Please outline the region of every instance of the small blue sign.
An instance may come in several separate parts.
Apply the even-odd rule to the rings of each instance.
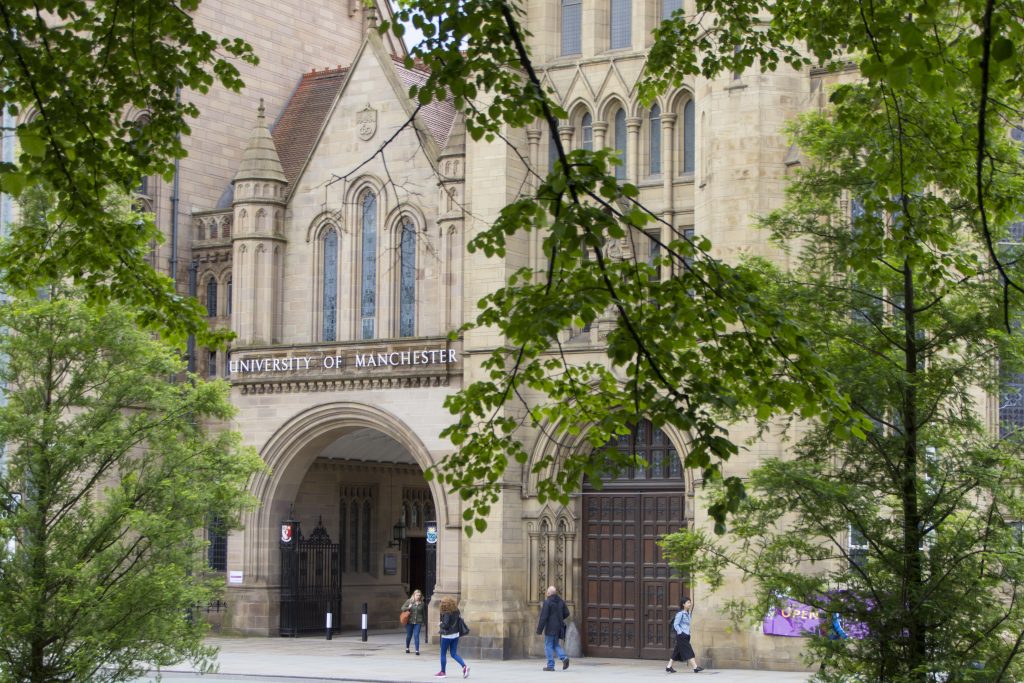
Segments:
[[[438,539],[438,527],[436,522],[428,522],[425,524],[426,532],[426,542],[429,544],[436,544]]]

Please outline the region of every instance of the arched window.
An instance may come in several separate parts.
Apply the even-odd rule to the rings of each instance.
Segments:
[[[626,179],[626,161],[628,157],[627,150],[628,141],[625,110],[621,108],[617,110],[614,119],[614,142],[620,161],[615,170],[615,177],[620,180]]]
[[[682,173],[693,173],[695,169],[695,110],[694,101],[691,99],[685,103],[683,111],[683,132],[681,137],[683,146],[682,155]]]
[[[581,53],[581,27],[582,21],[581,0],[561,0],[561,55],[575,55]]]
[[[375,335],[376,291],[377,231],[377,202],[374,193],[367,193],[363,198],[362,211],[361,264],[362,265],[360,314],[362,339],[372,339]]]
[[[214,276],[212,274],[207,281],[206,288],[206,304],[207,312],[209,317],[217,317],[217,282]]]
[[[323,255],[322,260],[323,271],[322,284],[322,341],[337,341],[337,304],[338,282],[338,234],[332,227],[324,236],[322,240]]]
[[[662,5],[662,19],[665,20],[670,18],[675,11],[682,8],[682,0],[663,0]]]
[[[558,160],[558,154],[555,133],[554,131],[549,132],[548,151],[548,173],[552,172],[554,170],[555,164]]]
[[[364,501],[363,508],[362,549],[362,571],[367,572],[371,571],[371,515],[370,501]]]
[[[661,173],[661,118],[660,107],[655,103],[651,109],[649,115],[649,174],[656,175]]]
[[[230,315],[233,313],[233,279],[230,273],[227,278],[227,282],[226,285],[227,289],[226,296],[226,300],[227,314]]]
[[[359,503],[354,500],[351,504],[349,543],[351,562],[350,566],[352,571],[359,571],[359,546],[358,542],[359,534]]]
[[[344,501],[340,507],[339,522],[339,548],[341,560],[341,568],[342,572],[348,571],[348,564],[344,558],[348,558],[348,528],[346,523],[348,506]]]
[[[631,47],[631,0],[611,0],[610,11],[610,49],[616,49],[627,48]]]
[[[581,145],[582,149],[589,151],[593,151],[593,121],[589,112],[583,115],[581,123]]]
[[[399,337],[410,337],[415,335],[416,309],[416,236],[415,225],[410,221],[404,221],[401,228],[400,249],[399,323]]]

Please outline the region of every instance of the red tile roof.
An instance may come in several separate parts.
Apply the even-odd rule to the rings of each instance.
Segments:
[[[338,67],[304,74],[272,131],[272,136],[283,168],[289,183],[294,183],[297,175],[308,158],[333,103],[349,71],[348,67]]]
[[[439,151],[443,150],[447,142],[456,113],[450,99],[442,102],[435,101],[425,106],[420,108],[418,115],[422,123],[427,127],[438,146]],[[407,69],[400,60],[396,60],[394,66],[403,85],[407,90],[412,84],[421,85],[426,82],[429,75],[421,63],[414,65],[414,69]]]
[[[304,74],[272,131],[272,136],[282,166],[289,183],[293,183],[312,151],[317,138],[349,71],[347,66]],[[437,143],[439,152],[445,147],[456,113],[451,101],[432,103],[419,109],[418,116]],[[403,87],[424,83],[429,75],[421,68],[406,69],[400,60],[395,60],[394,65]]]

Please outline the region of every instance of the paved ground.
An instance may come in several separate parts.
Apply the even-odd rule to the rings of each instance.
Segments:
[[[421,647],[421,657],[404,654],[404,633],[370,633],[367,643],[363,643],[359,634],[335,635],[331,641],[322,638],[211,638],[210,642],[220,648],[218,674],[203,678],[211,683],[229,683],[258,680],[267,683],[285,680],[295,680],[311,683],[323,681],[354,681],[423,683],[436,680],[432,677],[440,668],[436,641]],[[499,661],[466,659],[471,669],[471,680],[493,683],[522,683],[526,680],[552,679],[552,683],[605,683],[657,679],[664,682],[681,683],[696,679],[693,673],[677,666],[678,673],[671,675],[664,672],[664,662],[594,658],[573,658],[569,670],[550,673],[541,671],[545,661],[538,659]],[[702,678],[709,677],[716,683],[804,683],[810,675],[805,673],[736,670],[709,670],[696,675]],[[163,679],[175,683],[195,682],[201,679],[185,665],[161,671]],[[449,680],[459,680],[461,673],[449,657]]]

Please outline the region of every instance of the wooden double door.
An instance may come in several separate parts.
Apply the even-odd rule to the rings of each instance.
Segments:
[[[582,635],[584,651],[589,656],[658,659],[666,659],[671,651],[671,621],[678,608],[679,597],[689,591],[683,579],[674,573],[662,556],[656,542],[662,536],[686,527],[684,486],[680,485],[661,490],[631,491],[583,491],[583,612]]]

